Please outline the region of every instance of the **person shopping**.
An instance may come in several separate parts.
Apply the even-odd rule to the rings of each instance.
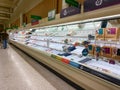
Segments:
[[[6,31],[6,29],[2,34],[2,38],[3,48],[6,49],[7,47],[8,35]]]

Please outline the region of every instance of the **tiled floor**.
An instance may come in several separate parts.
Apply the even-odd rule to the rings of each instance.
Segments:
[[[74,88],[69,85],[52,73],[45,68],[41,66],[29,57],[25,55],[19,51],[19,54],[17,54],[9,45],[9,48],[5,49],[0,49],[0,90],[75,90]]]

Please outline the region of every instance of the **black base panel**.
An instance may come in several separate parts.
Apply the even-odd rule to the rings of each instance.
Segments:
[[[120,80],[108,75],[102,73],[95,70],[94,70],[82,65],[81,64],[79,68],[82,70],[92,74],[99,77],[109,81],[115,84],[120,86]]]

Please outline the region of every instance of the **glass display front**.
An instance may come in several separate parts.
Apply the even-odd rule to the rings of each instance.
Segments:
[[[112,31],[108,32],[113,35],[113,34],[119,36],[116,34],[120,34],[115,32],[114,28],[117,28],[119,29],[119,27],[116,27],[112,26],[111,22],[112,21],[108,21],[106,27],[102,28],[101,28],[103,24],[102,20],[97,22],[81,23],[71,24],[51,26],[46,27],[42,27],[34,29],[26,30],[22,30],[11,34],[11,39],[19,43],[21,43],[28,46],[29,47],[35,48],[41,51],[44,51],[50,54],[51,57],[61,60],[62,62],[67,64],[85,71],[90,73],[107,80],[115,84],[120,85],[120,71],[119,73],[120,67],[120,57],[119,59],[120,53],[120,45],[119,38],[117,37],[112,40],[112,38],[109,40],[104,32],[105,29],[107,33],[109,29],[110,30]],[[103,39],[100,39],[101,37],[97,37],[100,35],[104,35],[102,37]],[[116,51],[113,50],[113,48],[116,48]],[[111,28],[112,27],[113,27],[113,29]],[[113,54],[114,51],[114,56]]]

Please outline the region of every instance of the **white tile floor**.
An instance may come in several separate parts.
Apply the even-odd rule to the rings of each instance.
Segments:
[[[75,90],[74,88],[70,86],[62,80],[49,71],[43,67],[41,66],[30,58],[26,56],[23,53],[22,57],[18,54],[9,46],[9,48],[5,49],[0,49],[0,90]],[[25,58],[23,60],[23,57]],[[26,58],[28,59],[24,60]],[[36,67],[38,69],[35,69]],[[35,68],[33,68],[34,66]]]

